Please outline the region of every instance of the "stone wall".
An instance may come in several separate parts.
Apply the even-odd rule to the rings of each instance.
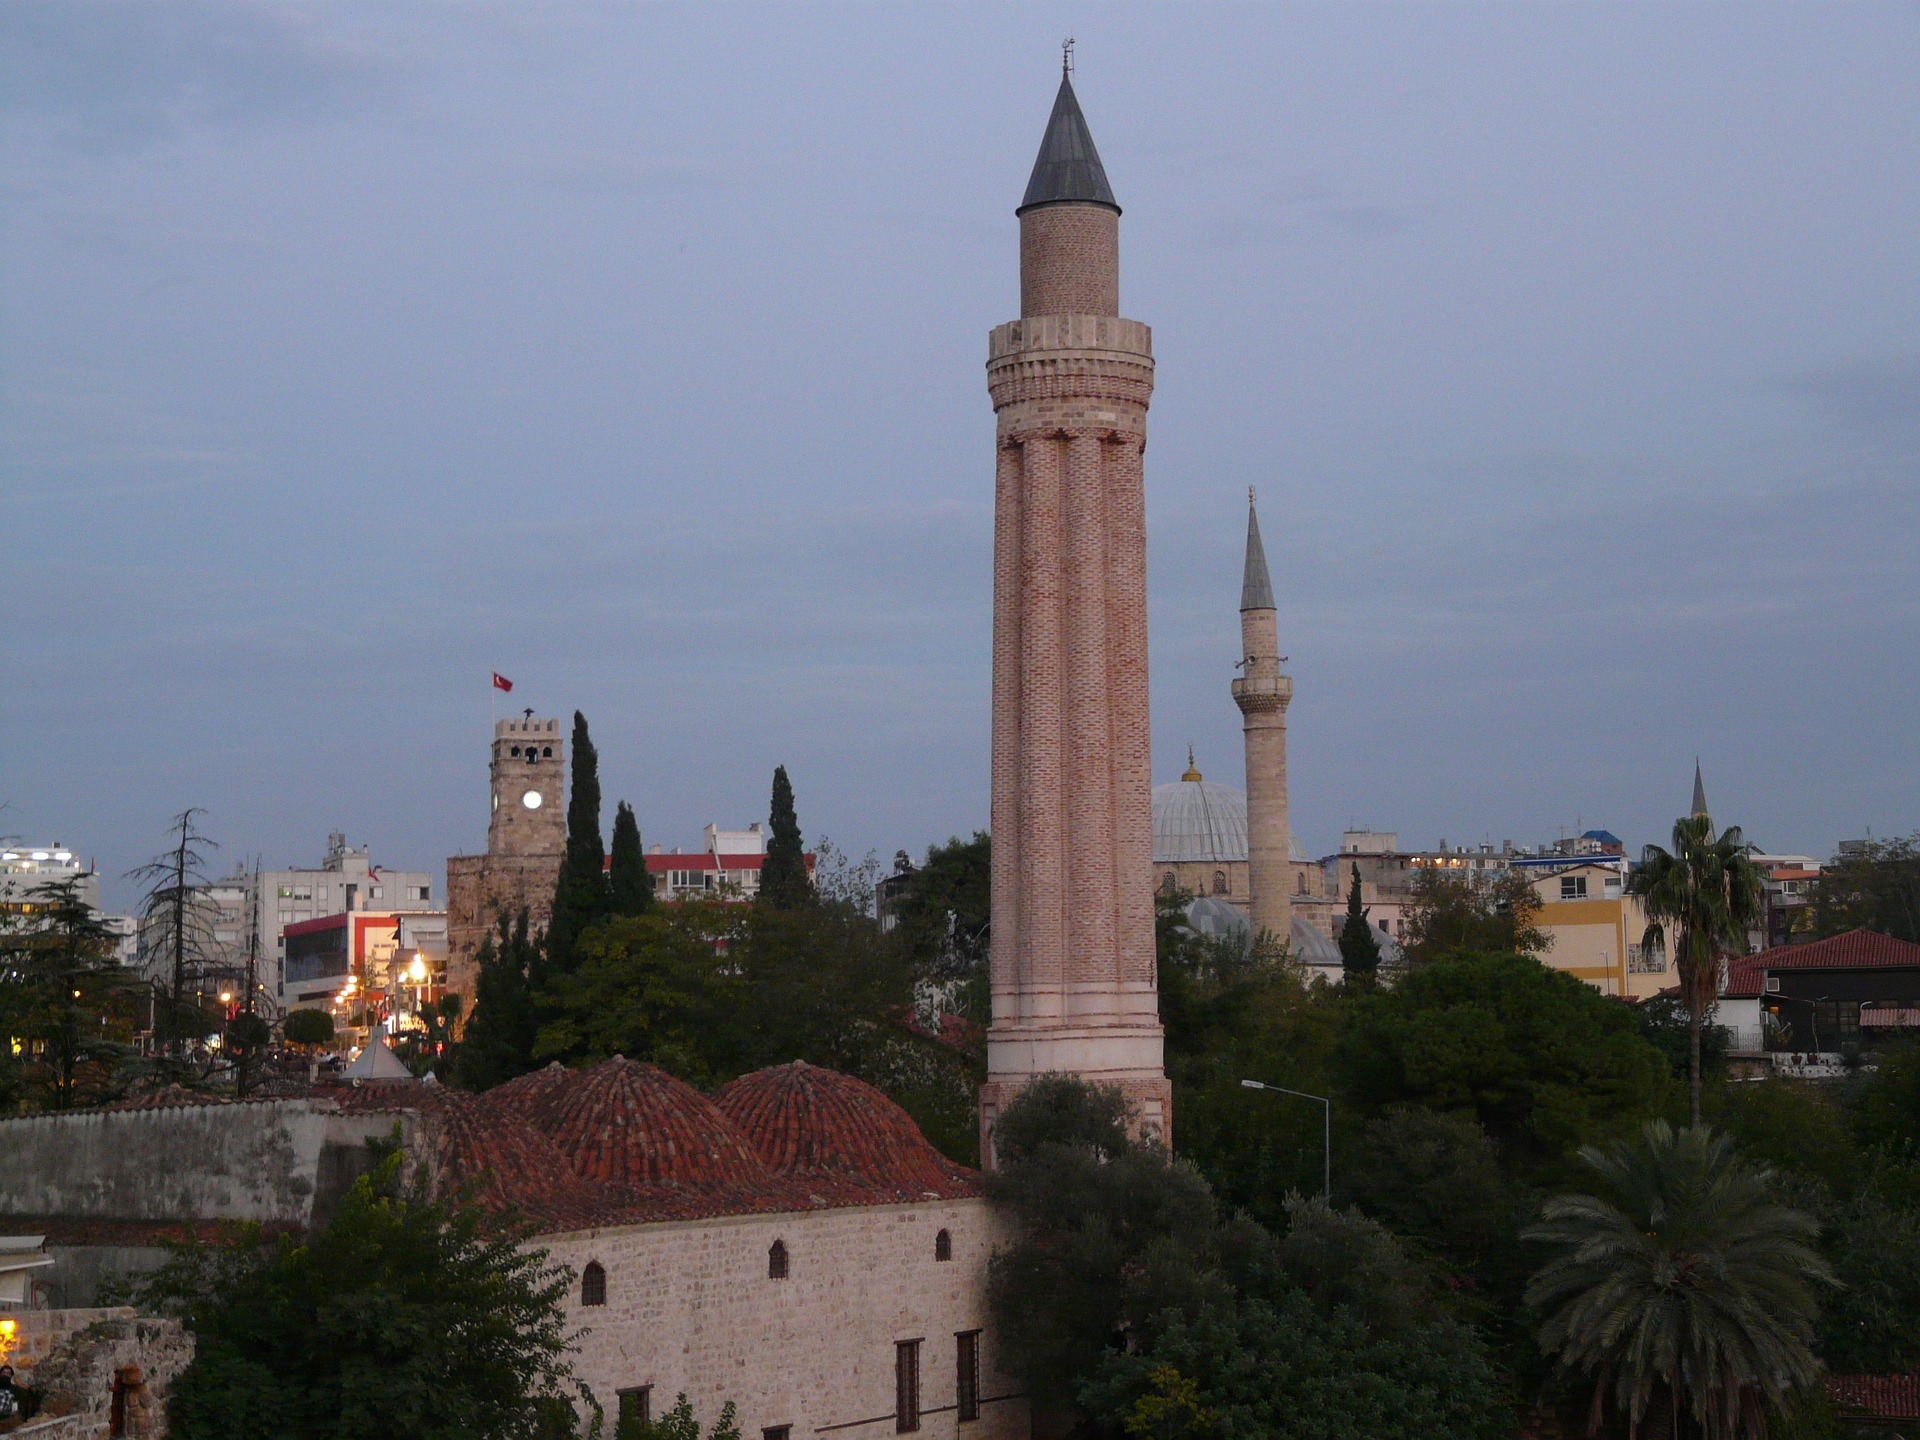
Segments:
[[[656,1224],[542,1237],[537,1243],[578,1274],[592,1260],[605,1270],[606,1305],[582,1307],[577,1279],[568,1321],[584,1331],[575,1368],[614,1421],[619,1390],[648,1385],[656,1419],[684,1391],[705,1426],[732,1400],[744,1436],[785,1425],[799,1438],[829,1430],[852,1440],[894,1435],[896,1342],[919,1339],[922,1435],[933,1440],[1026,1440],[1027,1406],[1001,1374],[985,1300],[987,1260],[1005,1224],[977,1199]],[[955,1419],[957,1334],[981,1330],[981,1418],[963,1425]],[[769,1278],[769,1252],[776,1239],[787,1248],[788,1278]],[[949,1232],[952,1259],[936,1260],[936,1235]]]
[[[449,857],[447,864],[448,930],[448,990],[466,998],[460,1028],[472,1011],[477,968],[476,957],[480,945],[494,929],[501,913],[511,915],[524,906],[529,911],[531,931],[537,934],[547,926],[563,855],[557,853],[516,855],[508,854]]]
[[[43,1114],[0,1120],[0,1217],[49,1217],[152,1222],[241,1220],[304,1226],[322,1221],[366,1166],[366,1139],[390,1132],[393,1115],[342,1115],[321,1099],[282,1099],[229,1104]]]
[[[193,1340],[177,1320],[137,1316],[131,1309],[24,1312],[27,1343],[22,1345],[14,1361],[20,1378],[43,1392],[41,1420],[60,1423],[25,1430],[40,1440],[105,1440],[118,1433],[139,1440],[165,1440],[165,1401],[174,1380],[193,1358]]]

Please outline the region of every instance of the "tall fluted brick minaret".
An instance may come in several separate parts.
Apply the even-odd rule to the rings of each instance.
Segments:
[[[1164,1071],[1155,966],[1142,454],[1153,375],[1149,328],[1118,316],[1118,222],[1120,213],[1066,73],[1020,208],[1021,318],[995,328],[989,336],[988,383],[998,422],[995,528],[992,780],[992,1018],[982,1110],[983,1161],[992,1164],[991,1131],[998,1111],[1033,1075],[1064,1071],[1120,1087],[1133,1105],[1139,1131],[1171,1141],[1171,1093]]]
[[[1242,676],[1232,682],[1232,696],[1243,714],[1245,757],[1251,924],[1256,936],[1266,931],[1279,943],[1290,937],[1291,901],[1286,712],[1292,696],[1292,681],[1279,669],[1284,658],[1278,652],[1276,608],[1251,489],[1240,614],[1243,645]]]

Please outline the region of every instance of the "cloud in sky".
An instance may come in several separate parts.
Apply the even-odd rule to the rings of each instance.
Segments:
[[[591,716],[613,795],[635,800],[650,840],[762,814],[772,766],[790,766],[809,831],[888,855],[985,824],[991,441],[983,336],[1016,306],[1014,207],[1053,93],[1059,34],[1080,34],[1080,96],[1123,205],[1123,309],[1153,325],[1160,366],[1148,455],[1156,761],[1167,779],[1192,739],[1210,776],[1238,779],[1238,717],[1229,699],[1245,486],[1257,484],[1294,673],[1294,817],[1313,849],[1355,818],[1416,837],[1547,839],[1578,817],[1637,841],[1662,835],[1702,752],[1715,800],[1769,844],[1819,851],[1845,835],[1920,827],[1911,738],[1920,632],[1909,538],[1919,526],[1919,122],[1909,102],[1920,24],[1910,8],[1559,7],[1111,9],[919,9],[910,38],[887,9],[201,3],[21,5],[1,9],[0,506],[11,539],[9,588],[47,611],[0,642],[0,827],[62,837],[122,871],[185,803],[207,804],[230,851],[305,860],[339,827],[392,863],[427,866],[481,843],[490,670],[545,712]]]

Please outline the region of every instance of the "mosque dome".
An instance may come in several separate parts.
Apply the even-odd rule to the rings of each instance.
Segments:
[[[581,1178],[642,1187],[669,1185],[767,1188],[773,1179],[745,1136],[704,1094],[653,1066],[616,1056],[582,1072],[569,1072],[567,1084],[557,1085],[537,1105],[542,1126]]]
[[[1188,767],[1180,781],[1153,787],[1151,794],[1154,863],[1245,863],[1249,860],[1247,801],[1243,790],[1203,779],[1190,749]],[[1303,863],[1309,859],[1294,836],[1289,836],[1289,859]]]
[[[745,1134],[769,1169],[814,1188],[826,1186],[888,1191],[895,1199],[971,1194],[973,1187],[965,1172],[944,1157],[928,1142],[907,1112],[873,1086],[839,1072],[798,1061],[749,1073],[725,1085],[716,1096],[717,1107]]]

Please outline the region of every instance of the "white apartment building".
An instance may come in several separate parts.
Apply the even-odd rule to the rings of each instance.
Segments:
[[[319,867],[261,871],[257,920],[264,981],[275,998],[287,1004],[285,968],[286,927],[330,915],[366,911],[396,913],[436,910],[432,873],[388,870],[372,864],[369,848],[351,846],[341,832],[329,834],[326,855]]]
[[[79,881],[78,893],[87,904],[97,911],[100,901],[99,879],[93,865],[63,844],[56,842],[46,845],[9,843],[0,847],[0,915],[24,914],[34,892],[43,886],[73,880]]]

